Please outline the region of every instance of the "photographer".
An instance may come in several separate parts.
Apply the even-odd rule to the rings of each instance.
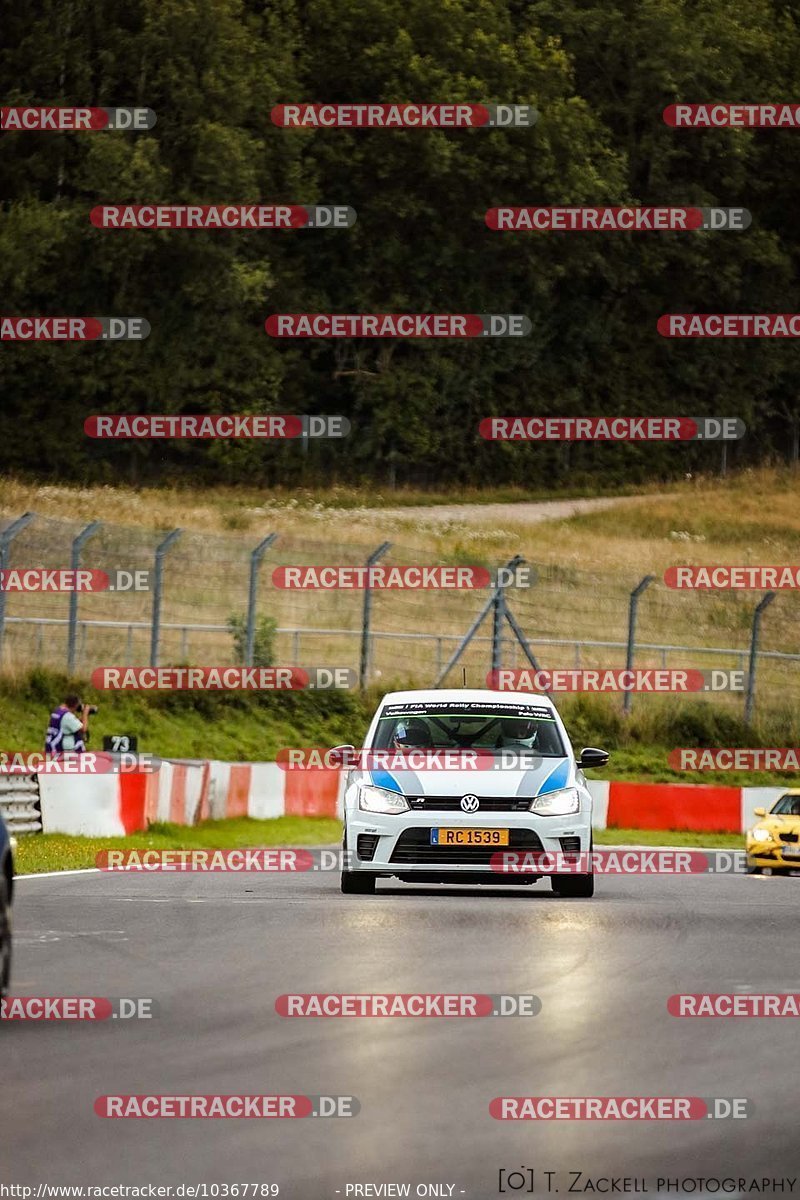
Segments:
[[[56,755],[64,752],[81,753],[85,752],[89,729],[89,715],[97,712],[97,707],[81,703],[77,694],[69,694],[64,699],[61,705],[51,713],[45,739],[45,754]]]

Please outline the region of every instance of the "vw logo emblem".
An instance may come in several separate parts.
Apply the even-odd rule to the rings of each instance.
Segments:
[[[460,801],[460,808],[466,813],[472,813],[478,811],[480,804],[479,798],[475,795],[469,794],[462,797]]]

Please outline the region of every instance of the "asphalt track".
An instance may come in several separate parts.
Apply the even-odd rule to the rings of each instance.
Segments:
[[[0,1181],[29,1184],[279,1183],[281,1196],[309,1200],[347,1195],[347,1183],[411,1183],[453,1184],[452,1196],[479,1199],[498,1195],[499,1169],[535,1168],[535,1195],[547,1195],[544,1171],[556,1171],[552,1186],[567,1196],[571,1170],[592,1178],[629,1176],[655,1194],[659,1177],[797,1177],[800,1173],[798,1090],[800,1043],[792,1019],[675,1019],[665,1009],[671,992],[800,991],[799,879],[728,876],[604,878],[593,901],[557,900],[545,884],[515,890],[442,889],[381,882],[376,896],[342,896],[334,873],[296,875],[79,874],[18,880],[14,995],[153,996],[161,1011],[152,1021],[8,1022],[0,1030]],[[274,1013],[274,998],[283,992],[534,992],[543,1002],[538,1017],[512,1019],[284,1019]],[[93,1100],[104,1093],[288,1093],[356,1095],[363,1109],[354,1119],[252,1120],[108,1120],[94,1115]],[[653,1095],[750,1097],[755,1115],[744,1121],[499,1122],[488,1114],[489,1100],[500,1095]]]

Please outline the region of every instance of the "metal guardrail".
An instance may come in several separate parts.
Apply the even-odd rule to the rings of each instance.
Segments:
[[[42,832],[42,822],[39,792],[38,775],[10,775],[0,778],[0,810],[10,834]]]

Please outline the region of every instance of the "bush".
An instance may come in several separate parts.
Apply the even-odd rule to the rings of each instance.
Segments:
[[[275,639],[277,623],[273,617],[263,616],[256,621],[253,649],[253,666],[269,667],[275,664]],[[227,624],[232,632],[237,665],[245,665],[247,657],[247,627],[246,616],[234,614],[228,618]]]

